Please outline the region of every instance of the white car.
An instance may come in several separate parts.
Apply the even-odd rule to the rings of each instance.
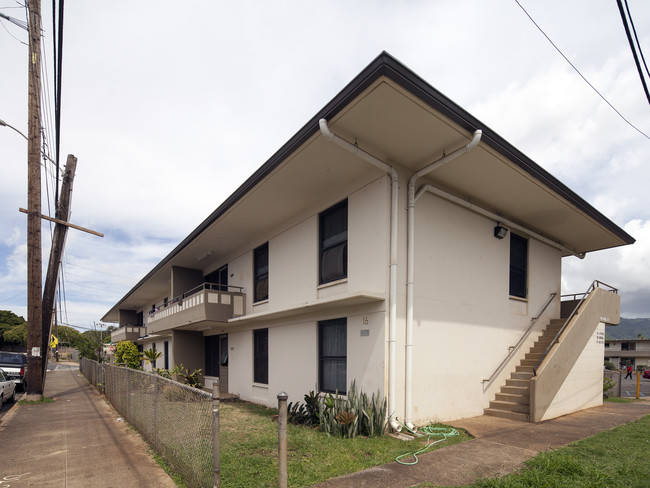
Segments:
[[[15,390],[16,386],[14,381],[8,377],[4,370],[0,368],[0,408],[2,408],[3,403],[7,402],[9,403],[13,403],[15,399]]]

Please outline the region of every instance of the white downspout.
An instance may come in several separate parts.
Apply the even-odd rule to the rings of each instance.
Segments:
[[[394,416],[396,406],[395,392],[396,335],[397,305],[397,226],[399,181],[397,173],[394,168],[331,132],[325,119],[319,119],[320,131],[327,140],[334,142],[390,175],[391,179],[391,206],[390,229],[390,253],[389,276],[389,336],[388,385],[387,406],[389,418],[389,424],[394,431],[399,432],[402,427],[396,420]]]
[[[415,225],[415,204],[416,200],[415,187],[417,179],[439,168],[445,164],[473,149],[480,141],[482,134],[482,130],[476,130],[471,141],[466,145],[443,157],[429,164],[412,175],[408,184],[407,223],[407,282],[406,299],[407,305],[405,356],[405,425],[412,430],[416,430],[411,420],[412,412],[412,354],[414,283],[414,247]]]

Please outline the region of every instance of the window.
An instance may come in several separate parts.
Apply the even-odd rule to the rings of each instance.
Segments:
[[[143,312],[138,312],[136,316],[136,325],[138,326],[142,326],[144,325],[144,321]]]
[[[155,355],[157,351],[156,348],[156,343],[152,343],[152,351],[154,354]],[[154,359],[152,366],[154,370],[157,368],[157,359]]]
[[[268,329],[258,329],[253,331],[254,335],[254,383],[268,384]]]
[[[346,394],[347,346],[347,318],[338,319],[319,322],[319,381],[320,391],[333,393]]]
[[[269,299],[268,298],[268,285],[269,263],[269,251],[268,242],[254,250],[254,301],[257,302]]]
[[[169,368],[169,343],[168,341],[164,341],[164,369],[168,370]]]
[[[347,277],[348,204],[347,199],[321,213],[319,217],[319,283],[322,284],[342,279]]]
[[[510,242],[510,262],[509,285],[509,294],[514,297],[527,298],[527,246],[528,240],[516,234],[511,233]]]

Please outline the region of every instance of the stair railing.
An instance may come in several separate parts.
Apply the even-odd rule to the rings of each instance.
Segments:
[[[508,347],[509,352],[503,360],[488,379],[483,379],[481,383],[491,383],[497,375],[507,363],[511,358],[515,352],[517,350],[527,337],[530,331],[537,321],[542,315],[553,300],[558,294],[554,292],[550,294],[548,301],[544,305],[540,311],[535,317],[531,318],[531,322],[530,324],[518,341],[516,345]]]
[[[564,296],[573,296],[575,300],[581,294],[582,297],[577,304],[560,329],[559,329],[554,338],[549,344],[546,349],[533,368],[533,376],[537,376],[537,369],[555,344],[559,342],[559,338],[562,334],[579,309],[586,299],[596,288],[603,287],[608,287],[612,293],[618,293],[618,290],[612,286],[598,280],[594,280],[585,293],[579,294],[563,295]]]

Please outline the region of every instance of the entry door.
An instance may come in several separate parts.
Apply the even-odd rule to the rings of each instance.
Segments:
[[[205,376],[215,377],[219,377],[220,381],[220,392],[228,393],[228,339],[227,334],[219,335],[205,337]]]

